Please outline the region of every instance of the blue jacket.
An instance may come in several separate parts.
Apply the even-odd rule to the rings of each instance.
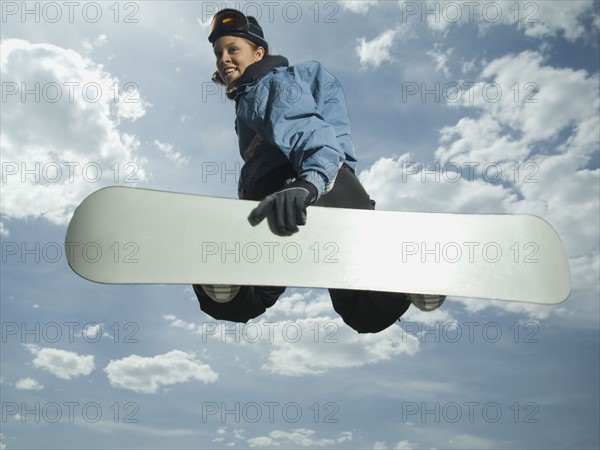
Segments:
[[[354,170],[356,166],[355,154],[350,134],[350,121],[343,92],[338,80],[317,62],[308,62],[289,67],[286,59],[279,56],[268,56],[262,60],[249,66],[244,73],[236,88],[227,94],[236,101],[236,131],[238,135],[240,153],[245,162],[239,181],[239,194],[241,198],[260,178],[290,162],[298,175],[313,183],[317,187],[319,198],[332,187],[339,168],[344,163]]]

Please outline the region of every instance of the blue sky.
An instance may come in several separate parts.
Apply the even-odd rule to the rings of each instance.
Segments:
[[[599,2],[573,1],[446,2],[247,2],[236,5],[259,18],[273,53],[285,55],[293,63],[317,59],[341,80],[350,110],[360,178],[380,209],[411,211],[538,214],[555,227],[567,248],[573,279],[572,297],[560,305],[544,306],[450,297],[437,312],[423,313],[411,308],[400,323],[377,335],[359,336],[335,314],[325,291],[292,289],[266,314],[243,327],[216,321],[202,314],[188,286],[104,286],[84,281],[69,270],[61,245],[73,209],[93,190],[114,184],[235,198],[239,160],[232,105],[210,81],[215,61],[205,36],[213,13],[230,2],[2,2],[1,61],[2,82],[1,305],[2,323],[0,448],[348,448],[383,449],[442,448],[599,448],[599,389],[599,191]]]

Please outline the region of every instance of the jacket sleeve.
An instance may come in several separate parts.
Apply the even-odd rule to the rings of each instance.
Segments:
[[[299,175],[305,178],[316,186],[320,197],[332,186],[338,171],[345,159],[345,154],[336,137],[336,131],[333,125],[327,122],[320,111],[310,85],[292,71],[286,70],[264,78],[255,87],[254,107],[251,121],[257,133],[261,134],[266,140],[280,149],[288,158]]]

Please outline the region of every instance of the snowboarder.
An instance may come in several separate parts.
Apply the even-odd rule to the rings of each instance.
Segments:
[[[291,66],[283,56],[271,55],[262,30],[256,19],[233,9],[223,9],[214,16],[208,38],[216,57],[216,69],[212,80],[226,87],[226,96],[236,104],[236,124],[240,153],[244,161],[240,176],[238,194],[240,198],[261,201],[248,219],[255,226],[274,211],[276,231],[285,236],[299,231],[298,226],[306,225],[308,205],[361,209],[374,209],[374,204],[354,173],[357,163],[350,134],[350,123],[344,95],[337,79],[318,62],[309,62]],[[347,324],[360,333],[375,333],[385,329],[397,321],[412,303],[421,310],[433,310],[440,306],[445,297],[396,293],[331,289],[329,293],[335,310]],[[273,305],[286,289],[279,287],[219,285],[193,285],[202,310],[213,318],[244,323],[260,315]]]

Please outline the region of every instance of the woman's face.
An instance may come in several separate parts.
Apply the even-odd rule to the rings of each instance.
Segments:
[[[251,43],[242,38],[233,36],[223,36],[216,41],[214,47],[214,51],[216,58],[216,64],[218,72],[228,87],[234,86],[242,75],[248,66],[262,59],[264,55],[264,47],[259,47],[255,48]]]

